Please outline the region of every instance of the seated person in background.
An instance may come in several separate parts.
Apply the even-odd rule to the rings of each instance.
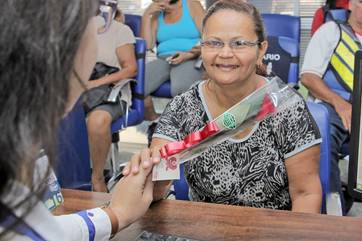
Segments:
[[[330,191],[342,194],[341,187],[340,173],[338,165],[339,157],[343,144],[348,143],[350,138],[352,107],[350,101],[350,97],[345,96],[344,98],[341,96],[342,92],[347,93],[351,93],[353,86],[354,53],[361,48],[362,34],[362,1],[356,0],[351,0],[349,4],[350,14],[347,23],[339,23],[332,21],[328,22],[321,26],[313,36],[307,48],[301,72],[301,83],[308,89],[310,94],[321,101],[324,106],[328,109],[330,117],[331,149],[331,162]],[[335,76],[340,86],[339,92],[332,88],[322,79],[328,70],[331,70]]]
[[[115,18],[113,18],[117,21],[121,23],[125,23],[125,17],[121,9],[117,8]]]
[[[313,35],[320,26],[324,23],[325,23],[326,17],[326,15],[329,10],[336,9],[348,9],[348,4],[349,0],[327,0],[324,6],[321,7],[317,9],[314,15],[311,30],[311,35]]]
[[[152,99],[149,95],[159,87],[164,81],[171,80],[171,94],[174,96],[183,92],[189,88],[195,81],[200,79],[202,75],[202,71],[194,66],[199,55],[199,51],[188,51],[200,41],[201,22],[204,15],[204,10],[199,1],[193,0],[154,0],[151,4],[145,11],[142,18],[142,25],[141,36],[146,40],[148,49],[153,49],[157,43],[157,52],[158,58],[151,62],[147,63],[145,77],[145,95],[148,96],[145,100],[145,120],[154,120],[158,117],[154,110]]]
[[[0,160],[0,240],[44,240],[81,241],[96,240],[108,240],[111,235],[124,228],[141,216],[147,209],[152,199],[152,182],[148,175],[152,169],[143,169],[139,175],[127,177],[118,183],[115,187],[109,207],[92,209],[76,214],[53,216],[46,208],[40,199],[43,196],[51,166],[45,167],[49,170],[45,174],[36,163],[41,148],[45,147],[49,156],[50,164],[54,163],[56,139],[58,124],[66,109],[70,110],[83,91],[96,61],[97,46],[96,37],[97,31],[93,17],[98,5],[98,0],[80,1],[76,0],[54,1],[33,0],[28,2],[18,1],[6,1],[2,3],[0,13],[0,28],[7,33],[0,38],[0,46],[6,46],[6,51],[1,51],[1,56],[3,69],[0,73],[0,104],[7,108],[0,108],[0,122],[1,130],[0,147],[1,151]]]
[[[246,133],[242,133],[218,144],[211,146],[200,156],[184,164],[185,176],[190,188],[190,200],[227,204],[318,213],[321,207],[322,194],[319,176],[320,135],[314,121],[308,111],[304,101],[301,97],[297,102],[262,121]],[[177,96],[170,102],[161,116],[152,139],[151,150],[146,149],[123,170],[125,175],[139,171],[139,165],[146,167],[159,162],[159,149],[169,142],[182,140],[185,136],[204,127],[207,122],[215,118],[265,84],[267,79],[257,74],[257,69],[262,63],[263,56],[268,46],[261,18],[255,7],[237,0],[231,1],[217,1],[209,8],[203,21],[203,25],[201,55],[208,79],[196,85],[186,92]],[[154,199],[158,200],[164,197],[171,183],[170,181],[155,182]]]
[[[94,191],[106,192],[107,188],[104,179],[103,172],[106,160],[111,144],[111,123],[119,118],[124,114],[126,109],[131,103],[131,92],[129,84],[125,85],[120,92],[121,95],[119,103],[100,103],[96,106],[92,106],[92,100],[97,99],[105,93],[109,93],[109,85],[116,84],[123,80],[132,78],[136,75],[137,69],[137,65],[134,50],[135,37],[129,27],[113,19],[107,31],[98,34],[97,37],[98,52],[97,61],[113,67],[119,68],[119,71],[102,77],[98,79],[90,81],[86,86],[91,90],[86,92],[84,100],[88,116],[87,119],[87,126],[89,139],[90,153],[92,164],[92,186]],[[101,30],[104,25],[104,19],[99,16],[96,19]],[[118,10],[116,4],[110,4],[114,11]]]

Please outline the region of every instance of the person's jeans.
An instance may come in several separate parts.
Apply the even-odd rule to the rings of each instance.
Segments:
[[[345,213],[344,206],[344,202],[341,183],[339,166],[338,166],[340,154],[342,149],[343,145],[349,142],[350,136],[348,130],[344,128],[343,124],[341,119],[335,110],[330,104],[324,102],[320,102],[328,109],[329,114],[330,134],[331,138],[330,139],[330,148],[331,152],[330,169],[330,192],[338,192],[341,198],[343,213]]]

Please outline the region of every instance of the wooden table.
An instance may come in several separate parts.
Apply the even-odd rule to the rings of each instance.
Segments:
[[[263,240],[267,241],[274,240],[326,240],[330,241],[337,240],[350,241],[362,240],[362,219],[349,217],[340,217],[324,215],[312,214],[295,213],[287,211],[280,211],[242,207],[171,200],[163,200],[152,205],[147,213],[142,219],[125,229],[116,236],[114,240],[133,240],[144,230],[166,234],[170,234],[203,240]],[[107,202],[110,198],[109,194],[69,190],[63,189],[63,193],[65,200],[64,204],[56,210],[56,214],[69,213],[102,205]]]

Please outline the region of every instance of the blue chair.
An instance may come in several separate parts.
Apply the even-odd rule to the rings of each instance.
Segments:
[[[349,18],[348,17],[349,14],[347,9],[329,9],[326,14],[325,19],[326,23],[328,21],[334,20],[345,21]]]
[[[267,67],[268,76],[271,73],[278,76],[286,83],[295,85],[298,83],[299,75],[299,43],[295,40],[291,38],[282,36],[268,36],[268,40],[269,46],[265,55],[264,54],[263,62]]]
[[[153,96],[164,98],[172,98],[171,91],[171,83],[169,79],[168,81],[164,82],[159,88],[152,93]]]
[[[129,126],[134,126],[140,124],[144,119],[144,87],[145,65],[146,43],[142,38],[136,38],[135,50],[137,62],[137,74],[135,78],[136,83],[131,83],[132,95],[132,102],[131,107],[127,109],[126,114],[122,116],[117,120],[113,122],[111,126],[112,138],[111,154],[112,174],[110,181],[114,180],[119,172],[120,171],[115,162],[120,159],[119,154],[117,143],[119,142],[119,131],[128,127]]]
[[[129,14],[125,14],[125,24],[129,26],[133,32],[134,36],[136,37],[140,37],[141,29],[141,25],[142,17],[139,15]]]
[[[322,208],[321,212],[325,214],[327,209],[326,206],[327,195],[329,194],[329,184],[330,162],[330,148],[329,121],[329,117],[328,110],[322,105],[308,101],[307,105],[310,112],[316,122],[320,132],[322,138],[322,142],[320,148],[320,169],[319,171],[323,194],[322,199]],[[182,164],[180,167],[181,172],[180,175],[180,179],[173,182],[175,196],[177,200],[189,200],[188,194],[189,188],[186,180],[184,174],[184,168]]]
[[[263,61],[268,67],[267,70],[272,70],[272,73],[280,77],[285,82],[295,85],[298,83],[299,73],[299,67],[300,25],[300,17],[277,14],[262,14],[263,21],[268,38],[269,46]]]
[[[174,193],[176,200],[189,200],[189,196],[188,195],[189,191],[189,187],[184,174],[184,164],[181,164],[180,167],[180,178],[179,180],[175,180],[173,181]]]
[[[262,17],[266,31],[268,36],[282,36],[290,38],[296,40],[299,44],[300,42],[300,31],[301,27],[300,17],[278,14],[261,14]]]
[[[145,65],[146,43],[142,38],[136,38],[135,50],[137,61],[137,74],[135,78],[136,82],[135,84],[132,84],[132,105],[128,110],[126,114],[119,119],[112,123],[112,133],[117,132],[121,129],[127,128],[125,127],[140,124],[144,119],[144,85]]]
[[[84,110],[79,100],[71,112],[64,118],[60,124],[58,135],[58,146],[56,174],[62,188],[68,188],[84,190],[91,190],[91,175],[90,158],[88,140],[87,129]],[[137,125],[143,121],[144,113],[143,92],[144,94],[144,80],[146,43],[143,39],[137,38],[135,47],[138,67],[138,72],[136,77],[137,83],[132,86],[132,94],[133,92],[132,104],[127,113],[119,119],[115,121],[112,125],[113,140],[119,140],[118,131],[131,125]],[[111,153],[118,153],[117,149]],[[112,150],[115,145],[112,145]]]
[[[84,110],[79,100],[72,110],[61,122],[58,130],[57,161],[55,171],[57,177],[61,187],[66,188],[85,190],[91,191],[91,172],[89,151],[87,130]]]
[[[312,102],[308,102],[307,105],[310,112],[316,122],[320,132],[322,138],[322,142],[320,146],[320,177],[322,188],[323,194],[322,199],[323,197],[322,208],[322,213],[326,214],[327,207],[326,206],[327,195],[329,194],[329,186],[330,164],[330,145],[329,114],[327,109],[323,105]]]

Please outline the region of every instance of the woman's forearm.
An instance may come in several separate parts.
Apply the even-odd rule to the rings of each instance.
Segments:
[[[146,40],[147,45],[147,49],[152,49],[154,45],[154,37],[152,33],[152,19],[150,15],[144,15],[143,17],[142,15],[141,33],[141,37]]]
[[[104,76],[96,80],[93,80],[97,82],[97,86],[112,84],[115,84],[120,81],[124,79],[134,78],[134,77],[137,73],[137,68],[130,67],[128,68],[124,68],[112,74]]]
[[[321,211],[321,207],[322,199],[321,194],[317,193],[304,193],[306,194],[301,194],[293,200],[292,201],[292,211],[296,212],[313,213],[320,213]]]

